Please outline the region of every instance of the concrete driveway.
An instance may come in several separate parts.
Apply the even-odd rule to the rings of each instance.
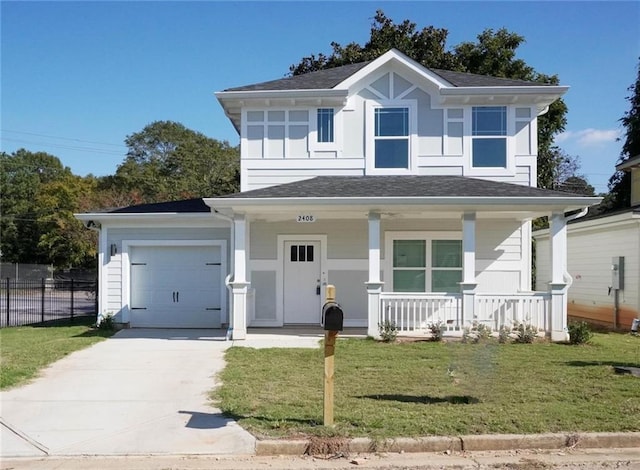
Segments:
[[[224,419],[217,409],[210,405],[207,394],[216,384],[215,375],[223,368],[223,353],[232,343],[224,341],[220,330],[167,330],[133,329],[120,331],[111,338],[86,349],[74,353],[44,370],[40,377],[28,385],[0,393],[0,456],[86,455],[167,454],[253,454],[256,440],[232,420]]]

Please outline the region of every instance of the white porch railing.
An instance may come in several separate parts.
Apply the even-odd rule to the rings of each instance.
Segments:
[[[537,292],[510,294],[475,294],[474,315],[469,317],[463,316],[462,305],[462,296],[458,294],[422,293],[396,293],[382,292],[380,296],[380,317],[378,323],[393,322],[400,333],[407,332],[429,332],[429,325],[441,323],[447,332],[461,331],[466,327],[470,327],[475,323],[482,323],[496,331],[502,326],[513,327],[515,323],[525,323],[547,332],[551,331],[550,311],[551,297],[549,293]]]
[[[416,293],[394,293],[382,292],[380,296],[380,315],[379,324],[383,324],[387,321],[394,323],[399,332],[428,331],[430,324],[439,323],[444,325],[446,331],[460,330],[462,326],[462,297],[458,294]]]
[[[495,331],[502,326],[512,327],[517,323],[522,323],[533,326],[542,331],[551,332],[550,314],[551,296],[548,292],[531,292],[529,293],[507,294],[475,294],[475,321],[482,323],[490,327]]]

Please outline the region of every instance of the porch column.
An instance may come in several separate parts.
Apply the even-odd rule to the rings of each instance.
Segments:
[[[368,282],[366,284],[368,299],[368,312],[367,335],[376,338],[379,336],[378,324],[380,316],[380,295],[384,284],[380,278],[380,214],[375,212],[370,212],[368,218],[369,252],[368,256],[369,264]]]
[[[565,275],[567,268],[567,238],[566,221],[563,212],[552,214],[550,222],[550,233],[551,237],[550,241],[551,253],[551,281],[550,285],[551,303],[551,317],[550,321],[551,337],[551,341],[564,341],[568,340],[567,324],[567,292],[568,286],[565,280]]]
[[[476,212],[468,212],[463,214],[462,220],[463,232],[462,240],[463,262],[463,281],[460,283],[462,296],[462,327],[467,322],[473,322],[475,315],[475,290],[477,286],[476,279],[476,264],[475,260],[476,242]]]
[[[233,280],[230,284],[232,292],[232,314],[230,318],[230,326],[232,329],[232,340],[246,339],[247,325],[247,297],[248,289],[250,284],[247,280],[247,267],[246,244],[247,239],[246,226],[246,219],[244,214],[236,214],[233,221],[234,225],[234,275]]]

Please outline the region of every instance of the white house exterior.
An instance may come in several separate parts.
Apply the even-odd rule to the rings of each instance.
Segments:
[[[569,224],[567,228],[568,238],[568,271],[571,276],[571,282],[568,291],[568,313],[570,317],[608,326],[627,329],[631,327],[633,319],[640,318],[640,155],[618,166],[617,169],[631,172],[631,208],[602,216],[584,218]],[[550,236],[548,229],[534,232],[539,254],[536,258],[537,264],[537,287],[542,289],[549,280],[550,264],[549,245]],[[614,263],[617,269],[613,271]]]
[[[402,331],[425,330],[431,323],[442,322],[451,333],[479,321],[496,328],[518,321],[534,324],[558,341],[566,338],[566,212],[587,207],[601,200],[536,188],[537,116],[568,90],[564,87],[427,69],[393,49],[376,60],[228,90],[215,94],[241,137],[241,192],[224,197],[125,208],[114,212],[77,215],[83,222],[100,228],[100,310],[132,326],[216,327],[229,322],[235,339],[243,339],[249,326],[320,325],[325,284],[334,284],[345,315],[345,325],[366,327],[369,334],[377,337],[379,323],[392,319]],[[541,292],[531,291],[531,219],[544,215],[551,216],[551,284]]]

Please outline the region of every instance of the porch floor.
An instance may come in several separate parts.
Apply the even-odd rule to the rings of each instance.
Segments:
[[[233,346],[259,348],[315,348],[320,347],[320,340],[324,337],[325,331],[319,326],[287,326],[280,328],[258,328],[252,327],[248,328],[246,340],[233,340]],[[346,328],[339,333],[338,337],[357,337],[362,338],[366,337],[366,328]]]

